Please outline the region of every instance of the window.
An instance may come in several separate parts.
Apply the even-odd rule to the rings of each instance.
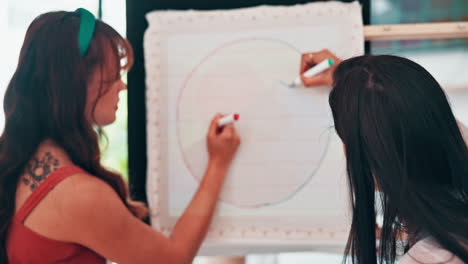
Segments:
[[[80,7],[86,8],[96,15],[98,14],[99,0],[43,0],[39,1],[31,0],[5,0],[0,11],[0,32],[4,36],[8,36],[2,42],[0,51],[0,55],[2,59],[0,66],[0,94],[2,99],[7,86],[15,70],[20,50],[27,28],[34,18],[41,14],[49,11],[60,10],[72,11]],[[120,95],[120,100],[119,109],[117,113],[117,121],[113,124],[105,128],[109,141],[108,146],[104,152],[103,161],[104,165],[123,174],[124,178],[127,178],[127,129],[126,125],[127,115],[127,100],[126,91],[122,91]],[[102,2],[102,20],[116,29],[121,35],[125,36],[126,26],[126,21],[125,16],[126,10],[125,0],[119,0],[105,1]],[[3,112],[0,116],[0,130],[3,130],[4,124]],[[1,110],[3,108],[3,99],[0,103]]]
[[[408,58],[420,64],[430,72],[437,80],[443,88],[448,96],[454,113],[457,119],[466,125],[468,124],[468,75],[465,73],[468,68],[468,39],[444,39],[440,40],[405,40],[385,41],[375,42],[371,43],[371,52],[374,54],[392,54]],[[435,22],[462,21],[468,21],[468,2],[465,0],[373,0],[371,7],[371,24],[389,24]]]

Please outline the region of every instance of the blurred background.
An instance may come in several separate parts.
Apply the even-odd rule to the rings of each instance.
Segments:
[[[31,0],[0,0],[0,33],[4,40],[1,42],[0,57],[3,61],[0,64],[0,98],[0,106],[2,110],[0,117],[0,130],[3,130],[4,125],[3,106],[3,96],[7,86],[15,70],[20,51],[26,31],[30,23],[39,15],[46,12],[62,10],[73,11],[80,7],[86,8],[98,16],[99,5],[101,5],[102,14],[102,19],[118,31],[121,35],[125,36],[126,32],[126,15],[125,0],[100,1],[98,0],[69,0],[65,1],[55,0],[43,0],[39,1]],[[117,122],[105,128],[107,134],[109,139],[109,144],[103,141],[102,148],[107,150],[104,153],[104,163],[109,167],[122,173],[126,179],[129,176],[127,170],[128,166],[127,143],[127,92],[123,90],[120,94],[119,106],[117,114]]]

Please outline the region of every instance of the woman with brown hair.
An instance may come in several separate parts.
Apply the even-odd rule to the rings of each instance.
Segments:
[[[100,163],[99,134],[101,127],[114,122],[118,99],[118,93],[127,88],[121,80],[121,73],[131,68],[133,58],[131,46],[116,31],[83,8],[73,12],[52,12],[41,15],[33,21],[28,30],[21,51],[17,68],[10,82],[4,98],[5,128],[0,140],[0,263],[105,263],[105,258],[120,263],[191,263],[207,231],[225,175],[240,142],[234,127],[230,124],[219,131],[217,126],[218,114],[213,120],[207,133],[207,149],[210,157],[205,176],[191,202],[177,223],[171,236],[167,238],[140,220],[148,215],[146,207],[129,199],[126,184],[119,175],[104,168]]]

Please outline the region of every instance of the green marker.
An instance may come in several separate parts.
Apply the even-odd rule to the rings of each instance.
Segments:
[[[329,58],[321,62],[313,67],[309,69],[305,72],[303,74],[304,77],[312,77],[324,71],[333,65],[334,63],[333,59]],[[294,81],[294,82],[290,84],[290,87],[296,87],[302,85],[302,81],[300,77],[297,77]]]

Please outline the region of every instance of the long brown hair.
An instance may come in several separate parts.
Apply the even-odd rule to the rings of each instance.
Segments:
[[[39,16],[32,22],[27,31],[16,70],[7,88],[4,100],[5,126],[0,142],[0,263],[7,263],[6,246],[6,238],[10,222],[14,214],[15,206],[16,187],[20,176],[25,166],[37,149],[40,143],[47,139],[52,140],[66,151],[73,163],[106,182],[114,189],[133,214],[141,218],[146,217],[147,211],[144,205],[129,201],[127,186],[120,175],[105,169],[100,162],[99,134],[85,116],[85,109],[87,94],[87,84],[94,71],[104,68],[105,56],[116,56],[115,76],[119,79],[121,70],[128,70],[133,62],[133,54],[130,44],[112,28],[100,20],[96,20],[96,29],[89,49],[85,57],[80,57],[77,38],[80,21],[80,13],[59,11],[47,13]],[[112,52],[104,50],[110,46]],[[99,91],[101,95],[107,91]]]

